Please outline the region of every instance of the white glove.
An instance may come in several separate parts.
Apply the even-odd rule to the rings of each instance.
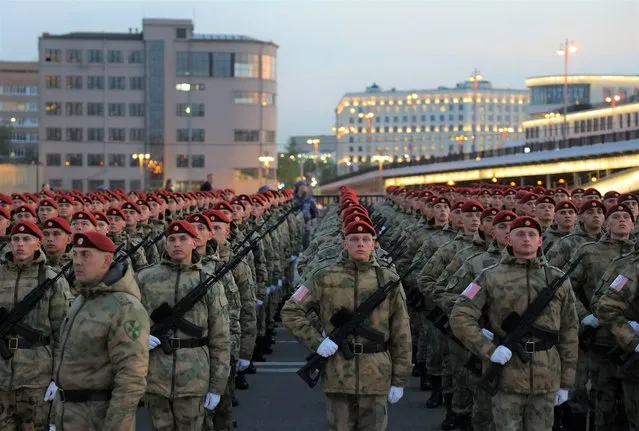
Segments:
[[[56,386],[55,382],[51,381],[47,388],[45,392],[44,399],[45,402],[51,401],[53,400],[58,389],[57,384]]]
[[[599,319],[598,319],[592,314],[588,315],[582,319],[581,323],[585,326],[590,326],[596,329],[599,325]]]
[[[262,300],[258,299],[256,299],[256,303],[258,307],[264,306],[262,305],[264,304]]]
[[[283,284],[283,280],[281,278],[279,281],[278,279],[277,288],[279,290],[281,288]]]
[[[276,286],[271,285],[266,288],[267,295],[269,295],[274,291],[275,287]]]
[[[290,262],[295,262],[297,260],[297,256],[294,255],[290,257]]]
[[[568,397],[569,393],[567,389],[560,389],[555,393],[554,404],[556,406],[558,406],[562,404],[568,400]]]
[[[512,355],[511,350],[504,346],[499,345],[495,350],[491,356],[489,361],[504,365],[511,359]]]
[[[318,347],[317,352],[321,357],[327,358],[331,356],[337,352],[338,346],[327,336]]]
[[[56,426],[52,424],[50,424],[49,427],[49,431],[56,431]]]
[[[215,394],[210,392],[209,391],[206,395],[204,403],[204,407],[208,410],[214,410],[219,403],[220,401],[220,395]]]
[[[636,321],[628,321],[628,323],[632,328],[636,335],[639,335],[639,323]]]
[[[391,386],[388,393],[388,403],[393,404],[399,401],[403,396],[404,391],[402,387]]]
[[[149,350],[152,350],[161,344],[161,341],[156,337],[152,335],[150,335],[149,340]]]
[[[237,368],[239,371],[243,371],[247,369],[250,365],[250,361],[246,359],[239,359],[237,363]]]
[[[639,343],[635,348],[634,350],[635,352],[639,352]]]
[[[494,335],[490,330],[483,328],[481,330],[482,333],[488,340],[493,341],[494,339]]]

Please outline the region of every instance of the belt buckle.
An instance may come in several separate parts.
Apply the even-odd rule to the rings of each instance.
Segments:
[[[361,343],[353,343],[353,352],[355,355],[359,355],[363,354],[363,344]]]
[[[65,396],[64,390],[62,388],[58,388],[57,393],[58,395],[59,393],[60,400],[64,403],[66,401]]]
[[[8,349],[11,351],[15,351],[18,349],[19,345],[19,340],[17,337],[13,337],[8,339]]]
[[[526,341],[524,347],[524,349],[525,353],[530,354],[531,354],[535,353],[536,349],[536,343],[533,341]]]
[[[180,343],[181,340],[178,338],[170,338],[170,343],[171,349],[175,350],[181,348]]]

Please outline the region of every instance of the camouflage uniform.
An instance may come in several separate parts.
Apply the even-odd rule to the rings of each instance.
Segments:
[[[594,242],[599,240],[603,234],[603,232],[594,235],[586,233],[586,232],[580,224],[575,230],[575,231],[556,241],[554,244],[546,254],[549,264],[558,268],[563,268],[570,259],[575,250],[582,245],[588,242]]]
[[[109,232],[108,236],[114,243],[116,247],[124,243],[123,252],[137,245],[142,240],[137,238],[138,237],[133,238],[124,231],[116,234]],[[148,266],[144,250],[143,248],[138,248],[132,256],[128,256],[134,272],[138,272],[142,269]]]
[[[558,230],[552,226],[544,231],[542,235],[542,249],[545,255],[547,253],[557,241],[571,233],[572,232],[563,232]]]
[[[203,404],[205,393],[210,392],[220,395],[224,394],[230,369],[231,342],[229,324],[228,303],[221,283],[216,283],[207,293],[205,297],[193,306],[183,317],[188,321],[204,329],[204,343],[202,347],[174,349],[171,354],[165,354],[160,345],[150,353],[149,375],[147,381],[147,401],[153,429],[171,428],[175,422],[178,429],[197,430],[202,428],[204,413]],[[198,255],[194,252],[192,265],[181,265],[164,258],[160,264],[141,271],[137,276],[143,304],[149,313],[165,302],[172,306],[210,275],[202,270],[202,266]],[[183,340],[190,340],[187,335],[176,329],[169,337]]]
[[[145,255],[148,265],[154,265],[160,262],[161,254],[158,249],[157,244],[151,244],[145,251]],[[148,223],[138,223],[137,227],[138,231],[137,237],[141,240],[148,236],[155,237],[158,233],[152,224]]]
[[[58,280],[21,322],[42,333],[45,341],[31,347],[17,348],[10,359],[0,359],[0,430],[23,429],[41,429],[48,424],[49,407],[43,400],[46,388],[53,379],[54,359],[58,353],[60,328],[67,313],[71,295],[66,281],[62,278]],[[37,251],[33,262],[25,266],[18,266],[13,263],[12,253],[7,253],[3,262],[0,266],[0,307],[10,311],[30,292],[46,279],[53,278],[56,274],[53,270],[47,267],[44,252]],[[14,333],[7,336],[19,339],[20,343],[29,342],[21,336]]]
[[[94,286],[78,285],[80,295],[75,300],[61,331],[61,349],[55,375],[58,387],[67,393],[78,390],[89,391],[110,391],[109,400],[78,402],[62,402],[59,390],[54,401],[55,424],[58,430],[134,430],[136,410],[140,399],[145,393],[149,354],[148,350],[149,328],[148,314],[140,302],[140,293],[130,268],[118,264],[112,266],[101,282]]]
[[[390,386],[405,387],[410,370],[411,354],[410,332],[404,292],[401,285],[392,291],[388,298],[373,311],[367,322],[370,327],[383,333],[388,351],[376,353],[356,355],[353,360],[347,360],[338,352],[329,358],[322,375],[324,390],[327,396],[327,410],[330,430],[355,429],[386,430],[386,398]],[[335,329],[329,320],[339,309],[344,308],[351,310],[378,289],[378,274],[382,284],[397,278],[396,274],[389,269],[381,268],[373,258],[367,262],[356,262],[348,259],[345,252],[337,264],[317,270],[285,305],[281,313],[284,324],[309,350],[316,351],[324,337],[309,321],[307,313],[313,309],[318,313],[322,327],[328,335]],[[351,342],[368,344],[368,340],[358,336],[350,336]]]
[[[538,326],[558,333],[558,343],[548,350],[537,350],[526,365],[515,353],[503,368],[498,385],[498,392],[492,401],[492,413],[496,430],[551,430],[553,423],[553,401],[556,391],[561,388],[570,389],[574,383],[578,352],[578,323],[570,282],[566,281],[557,290],[552,300],[535,321]],[[471,352],[488,362],[500,339],[506,335],[500,324],[513,311],[522,314],[538,293],[563,274],[558,269],[548,266],[543,258],[524,260],[508,255],[500,263],[481,272],[471,285],[460,296],[451,313],[450,324],[453,332]],[[486,317],[487,323],[495,335],[495,344],[484,337],[478,322],[483,313]]]

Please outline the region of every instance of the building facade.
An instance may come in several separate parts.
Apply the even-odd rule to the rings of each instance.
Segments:
[[[161,187],[166,179],[172,179],[176,191],[196,190],[209,172],[214,175],[214,187],[249,192],[264,184],[275,185],[277,116],[276,45],[244,36],[196,34],[192,20],[144,19],[141,31],[130,29],[128,33],[72,33],[60,35],[43,34],[40,40],[40,159],[43,178],[54,187],[90,191],[102,187],[141,190]]]
[[[4,159],[20,161],[36,159],[37,155],[38,130],[39,126],[39,79],[37,62],[0,62],[0,126],[3,131],[3,144],[10,143],[0,150],[0,157]]]
[[[444,87],[426,90],[395,90],[385,91],[374,83],[363,92],[345,93],[335,111],[338,169],[340,174],[347,173],[362,166],[387,162],[400,162],[442,156],[450,154],[486,151],[503,147],[507,142],[523,140],[523,129],[520,123],[526,119],[525,108],[530,101],[529,90],[493,88],[490,83],[476,73],[467,81],[459,83],[454,88]]]
[[[310,155],[319,154],[320,158],[332,159],[334,162],[337,152],[337,140],[335,135],[301,135],[299,136],[291,136],[289,139],[289,144],[292,144],[300,154],[305,154]]]

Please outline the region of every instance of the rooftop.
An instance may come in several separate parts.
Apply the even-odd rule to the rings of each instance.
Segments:
[[[44,39],[64,39],[87,40],[130,40],[134,41],[139,40],[139,41],[143,40],[143,32],[132,33],[95,32],[74,32],[55,35],[45,32],[40,36]]]
[[[578,75],[568,75],[567,79],[569,84],[604,83],[609,83],[613,82],[621,84],[634,85],[639,85],[639,75],[627,75],[609,74],[605,75],[591,74],[580,74]],[[564,75],[546,75],[527,78],[524,84],[528,87],[532,87],[546,85],[563,85],[565,79]]]

